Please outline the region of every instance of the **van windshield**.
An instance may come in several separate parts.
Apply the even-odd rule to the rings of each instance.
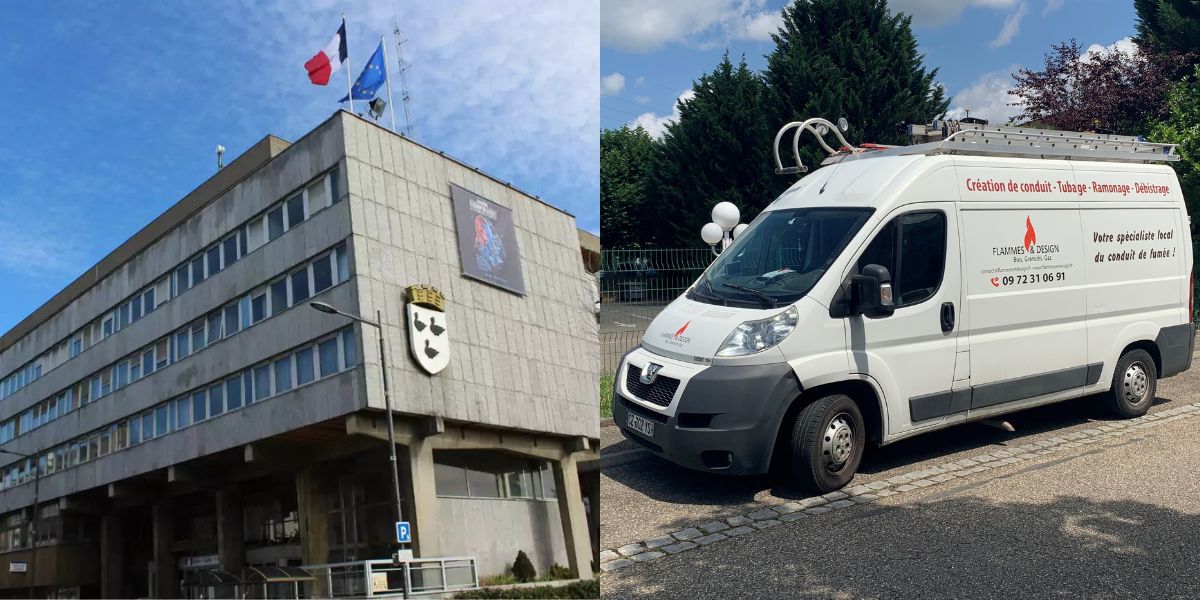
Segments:
[[[867,208],[801,208],[764,212],[717,258],[688,293],[689,299],[714,304],[730,304],[775,307],[793,302],[809,292],[874,210]]]

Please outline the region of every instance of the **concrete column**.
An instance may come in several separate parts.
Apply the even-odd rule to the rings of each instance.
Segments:
[[[408,500],[405,517],[411,524],[413,529],[413,549],[415,557],[438,557],[441,553],[435,476],[432,443],[427,439],[414,440],[408,448],[408,464],[409,484],[407,492]]]
[[[151,590],[153,598],[179,598],[181,594],[177,561],[171,550],[174,539],[173,511],[167,501],[162,501],[152,507],[153,535],[153,552],[155,567],[155,589]]]
[[[319,478],[315,469],[308,468],[297,473],[295,478],[301,542],[301,558],[304,565],[324,564],[329,562],[330,542],[328,535],[328,513],[329,509],[328,498],[322,491]],[[326,598],[331,596],[323,573],[318,573],[313,585],[312,598]]]
[[[124,558],[124,528],[119,513],[111,512],[101,517],[100,548],[101,576],[101,598],[118,598],[125,597],[125,592],[123,588]]]
[[[599,470],[587,472],[582,476],[585,480],[583,486],[586,490],[589,500],[587,520],[591,539],[593,562],[599,556],[600,548],[600,497]],[[598,570],[599,564],[593,564],[593,571]]]
[[[217,491],[215,495],[217,520],[218,554],[220,569],[231,572],[238,572],[245,564],[243,514],[240,489],[234,484]]]
[[[564,534],[569,566],[580,577],[590,577],[592,573],[591,568],[592,557],[591,544],[578,476],[577,453],[568,453],[559,461],[551,461],[553,469],[557,492],[557,501]]]

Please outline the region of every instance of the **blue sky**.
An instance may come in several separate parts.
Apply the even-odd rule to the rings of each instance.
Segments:
[[[151,2],[116,0],[101,2],[55,1],[6,3],[0,26],[0,63],[5,71],[0,106],[4,119],[0,169],[0,332],[5,331],[216,171],[214,147],[223,143],[231,160],[268,133],[295,140],[334,112],[346,86],[316,87],[309,82],[302,64],[329,41],[346,12],[351,66],[354,77],[386,32],[391,43],[393,2],[306,0]],[[598,232],[598,130],[599,10],[591,0],[558,3],[458,0],[438,3],[398,2],[398,21],[405,34],[416,139],[491,173],[576,215],[579,227]]]
[[[612,128],[637,121],[657,135],[672,116],[675,100],[703,73],[712,70],[727,47],[734,59],[744,54],[751,68],[762,69],[773,46],[768,34],[778,29],[780,8],[788,3],[778,0],[604,0],[601,11],[601,127]],[[971,108],[971,114],[1002,123],[1020,111],[1004,105],[1012,100],[1005,92],[1013,86],[1010,73],[1021,67],[1040,69],[1051,45],[1075,37],[1083,47],[1112,45],[1135,34],[1132,0],[892,0],[888,6],[913,16],[914,31],[927,67],[939,67],[938,79],[953,98],[950,109],[959,117],[963,108]],[[838,115],[811,115],[832,118]]]

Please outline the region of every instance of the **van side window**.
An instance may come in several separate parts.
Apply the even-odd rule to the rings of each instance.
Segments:
[[[865,265],[874,264],[886,267],[891,275],[897,308],[914,305],[927,300],[935,294],[941,283],[945,264],[946,244],[946,218],[943,212],[915,212],[898,216],[882,228],[858,260],[857,267],[860,272]]]

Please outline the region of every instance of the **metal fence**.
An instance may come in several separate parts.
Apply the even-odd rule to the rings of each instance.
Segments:
[[[714,256],[710,249],[651,249],[647,250],[602,250],[601,255],[601,269],[598,273],[601,297],[600,333],[602,374],[613,374],[622,355],[637,345],[649,324],[661,309],[686,290],[712,262]]]
[[[395,597],[403,596],[407,588],[409,597],[429,595],[443,596],[451,593],[478,588],[478,580],[475,559],[470,557],[422,558],[403,560],[400,565],[396,565],[390,560],[366,560],[306,566],[313,576],[322,579],[329,598],[366,598],[386,596]],[[309,589],[307,597],[315,597],[313,589]]]

